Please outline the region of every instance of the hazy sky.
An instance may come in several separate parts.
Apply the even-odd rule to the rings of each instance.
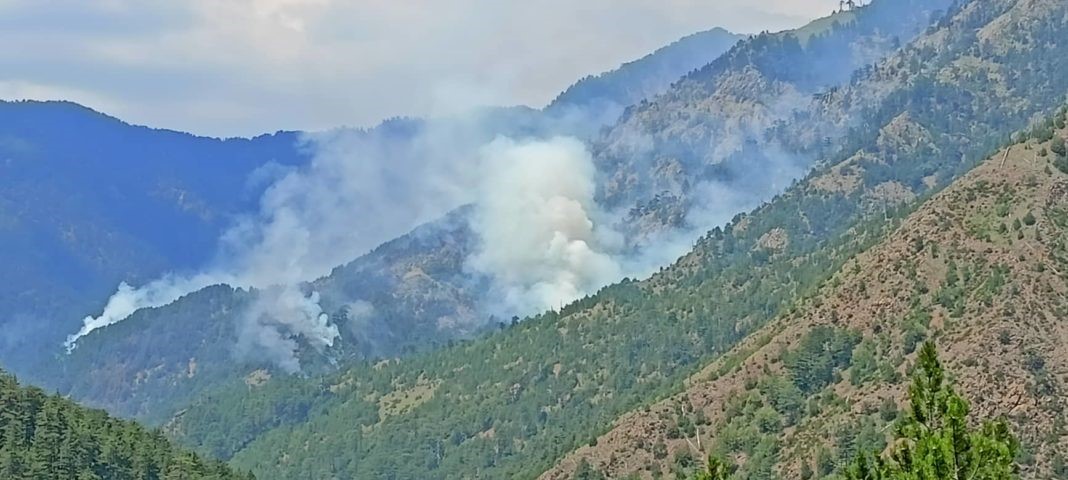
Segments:
[[[718,26],[744,33],[789,28],[827,14],[839,4],[831,0],[327,0],[0,0],[0,98],[66,99],[79,102],[132,122],[216,136],[247,135],[284,129],[320,129],[340,125],[370,126],[390,116],[444,114],[475,105],[527,104],[540,107],[581,76],[609,69],[645,54],[684,35]]]

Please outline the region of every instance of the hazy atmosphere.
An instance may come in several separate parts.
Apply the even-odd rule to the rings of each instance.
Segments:
[[[795,27],[838,6],[834,0],[773,0],[757,3],[740,0],[549,0],[517,3],[492,0],[398,0],[195,0],[183,2],[159,0],[0,0],[0,44],[15,48],[0,49],[0,99],[62,99],[75,101],[136,123],[215,136],[251,135],[284,129],[315,130],[343,125],[370,126],[387,117],[448,114],[477,105],[526,105],[541,107],[578,78],[616,67],[683,36],[717,26],[742,34]]]
[[[0,479],[5,480],[660,480],[1068,479],[1068,46],[1068,0],[0,0]]]

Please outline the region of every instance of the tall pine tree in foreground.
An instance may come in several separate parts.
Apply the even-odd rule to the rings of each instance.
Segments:
[[[895,440],[887,453],[866,453],[859,455],[845,473],[849,480],[939,480],[948,479],[999,480],[1016,478],[1014,459],[1019,445],[1003,421],[986,421],[976,429],[968,425],[969,404],[946,381],[944,372],[933,343],[927,341],[920,351],[912,385],[909,390],[910,410],[897,426]]]
[[[887,452],[862,452],[844,472],[847,480],[1005,480],[1017,477],[1014,461],[1019,445],[1003,421],[987,421],[977,428],[970,427],[968,423],[969,406],[967,401],[954,391],[947,381],[934,344],[928,341],[921,348],[909,393],[910,409],[897,426],[895,438]],[[731,477],[729,465],[718,459],[711,457],[705,470],[698,473],[694,480],[726,480]]]

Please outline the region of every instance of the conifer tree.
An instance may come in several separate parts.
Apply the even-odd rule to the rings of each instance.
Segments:
[[[219,462],[201,460],[193,454],[176,450],[160,432],[149,432],[135,423],[112,419],[102,412],[84,409],[58,396],[48,396],[38,389],[20,387],[13,377],[0,372],[0,479],[5,480],[159,480],[163,479],[186,480],[209,480],[252,479],[251,474],[233,472]]]
[[[896,438],[887,456],[869,452],[859,455],[845,472],[849,480],[936,480],[947,479],[1000,480],[1015,478],[1016,470],[1013,462],[1019,445],[1003,421],[986,421],[977,429],[968,426],[969,405],[947,382],[934,343],[926,342],[920,351],[913,382],[909,390],[910,409],[896,428]]]
[[[697,474],[694,480],[727,480],[731,474],[731,468],[726,462],[714,456],[709,456],[705,469]]]

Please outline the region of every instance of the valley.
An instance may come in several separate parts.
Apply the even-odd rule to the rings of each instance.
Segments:
[[[998,454],[1015,479],[1068,477],[1065,406],[1068,299],[1068,4],[1057,0],[873,0],[787,30],[740,36],[719,28],[690,35],[620,68],[580,80],[545,107],[483,107],[455,116],[390,119],[373,128],[294,132],[223,140],[131,125],[70,102],[0,102],[0,367],[19,376],[0,375],[0,476],[15,478],[506,479],[870,479],[856,472],[864,456],[900,450],[921,388],[909,380],[931,372],[932,347],[977,422],[1004,420],[1013,441]],[[993,464],[980,478],[1002,478]]]

